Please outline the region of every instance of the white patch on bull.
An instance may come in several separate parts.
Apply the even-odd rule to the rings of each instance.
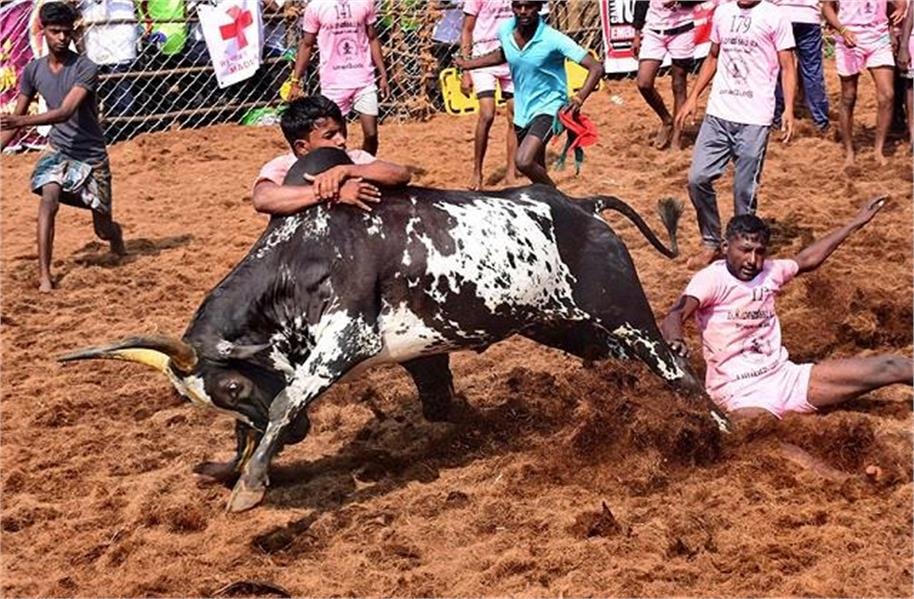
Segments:
[[[447,232],[454,240],[466,240],[464,247],[449,254],[441,253],[427,234],[415,234],[415,228],[407,228],[414,232],[408,239],[408,250],[411,243],[422,243],[427,253],[427,271],[434,279],[426,292],[439,303],[446,304],[448,292],[457,293],[467,284],[474,284],[477,295],[492,313],[501,306],[534,308],[546,316],[554,314],[573,321],[591,318],[574,305],[572,290],[576,279],[561,259],[554,235],[550,207],[524,194],[513,202],[482,196],[468,202],[457,204],[435,204],[453,217],[454,226]]]
[[[377,329],[381,339],[382,349],[376,356],[366,361],[366,367],[386,363],[397,363],[409,360],[425,354],[434,347],[435,354],[451,348],[446,338],[437,330],[429,326],[404,302],[396,306],[392,306],[385,301],[378,319]]]
[[[285,217],[282,223],[267,236],[262,245],[253,256],[257,259],[262,258],[272,251],[275,247],[286,243],[303,228],[301,234],[310,238],[324,237],[328,229],[328,211],[322,207],[316,207],[305,213]]]
[[[324,313],[321,319],[313,328],[313,337],[316,341],[313,349],[304,363],[295,367],[293,376],[287,388],[287,393],[295,405],[304,405],[346,373],[333,371],[329,365],[336,363],[353,367],[354,355],[347,355],[346,351],[357,347],[358,354],[375,354],[381,350],[381,342],[376,330],[361,315],[354,317],[339,309],[332,309]]]
[[[385,235],[382,221],[378,216],[367,213],[363,213],[363,220],[369,222],[365,232],[372,236],[378,236],[383,239]]]
[[[645,335],[643,331],[634,327],[627,322],[615,329],[612,333],[625,341],[630,347],[638,344],[647,349],[654,359],[653,361],[661,373],[664,378],[671,381],[681,379],[685,374],[674,361],[669,362],[661,358],[657,350],[658,343]]]

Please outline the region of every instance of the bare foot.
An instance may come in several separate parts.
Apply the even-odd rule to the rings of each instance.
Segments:
[[[724,256],[718,247],[713,247],[705,245],[700,252],[689,259],[687,263],[687,267],[694,270],[701,269]]]
[[[111,252],[121,257],[127,255],[127,253],[123,237],[121,226],[117,223],[113,223],[114,234],[109,243]]]
[[[682,131],[680,128],[674,127],[672,131],[672,135],[670,145],[670,149],[676,151],[681,151],[683,148],[681,135]]]
[[[482,189],[482,173],[474,172],[468,184],[467,183],[467,188],[474,191]]]
[[[504,181],[504,185],[511,187],[518,185],[518,181],[515,175],[506,174]]]
[[[38,289],[40,293],[50,293],[54,288],[53,281],[48,277],[41,277],[39,281],[39,285]]]
[[[888,166],[888,160],[881,149],[876,149],[874,152],[874,158],[879,166]]]
[[[652,146],[657,149],[665,149],[670,143],[673,130],[673,122],[663,123],[658,131]]]
[[[852,150],[846,153],[843,167],[846,168],[853,167],[855,163],[855,154]]]

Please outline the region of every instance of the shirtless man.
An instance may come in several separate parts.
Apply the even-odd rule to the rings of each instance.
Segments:
[[[834,230],[789,260],[767,259],[770,230],[760,218],[747,214],[736,216],[728,223],[724,245],[724,258],[696,273],[661,325],[661,332],[673,350],[685,357],[689,354],[683,338],[683,325],[694,315],[702,336],[703,352],[707,368],[705,385],[708,393],[717,404],[736,418],[768,413],[780,418],[790,412],[807,413],[852,399],[873,390],[896,383],[911,385],[914,374],[911,356],[881,355],[827,360],[814,364],[796,364],[788,360],[788,353],[781,343],[780,325],[775,310],[775,297],[783,286],[797,275],[817,269],[845,239],[868,223],[885,204],[885,197],[868,202],[849,223]]]

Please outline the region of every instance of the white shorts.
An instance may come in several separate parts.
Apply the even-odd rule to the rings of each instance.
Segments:
[[[378,101],[378,88],[374,83],[361,88],[347,89],[322,89],[321,93],[339,106],[344,117],[354,110],[358,113],[370,116],[376,116],[379,114]]]
[[[477,97],[494,97],[497,82],[503,94],[513,95],[514,89],[514,85],[510,73],[509,68],[507,64],[503,64],[469,71],[473,84],[473,90]]]
[[[638,60],[655,60],[662,61],[668,53],[673,60],[688,60],[693,58],[695,50],[694,29],[675,35],[662,35],[647,28],[643,28],[641,45]]]
[[[835,56],[838,75],[846,77],[857,75],[865,69],[881,67],[894,67],[895,63],[892,51],[890,36],[888,32],[881,33],[867,28],[849,28],[857,36],[857,46],[848,49],[840,35],[835,35]]]
[[[747,381],[740,381],[740,385],[730,385],[719,392],[712,394],[712,397],[719,407],[728,412],[745,408],[757,408],[764,409],[780,419],[787,413],[813,413],[817,409],[808,402],[809,381],[813,364],[797,364],[787,361],[776,369],[761,376]]]

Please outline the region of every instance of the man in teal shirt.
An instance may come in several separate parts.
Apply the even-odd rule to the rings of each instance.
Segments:
[[[539,16],[544,1],[512,1],[514,19],[505,23],[499,31],[500,48],[489,54],[469,60],[455,60],[456,65],[463,69],[474,69],[508,63],[515,86],[514,126],[517,132],[518,146],[515,161],[518,169],[534,182],[556,186],[545,169],[545,146],[552,132],[553,119],[560,110],[579,111],[585,100],[596,87],[604,72],[602,67],[587,51],[565,35],[545,24]],[[567,95],[567,80],[564,61],[565,57],[587,68],[588,74],[584,86],[569,99]]]

